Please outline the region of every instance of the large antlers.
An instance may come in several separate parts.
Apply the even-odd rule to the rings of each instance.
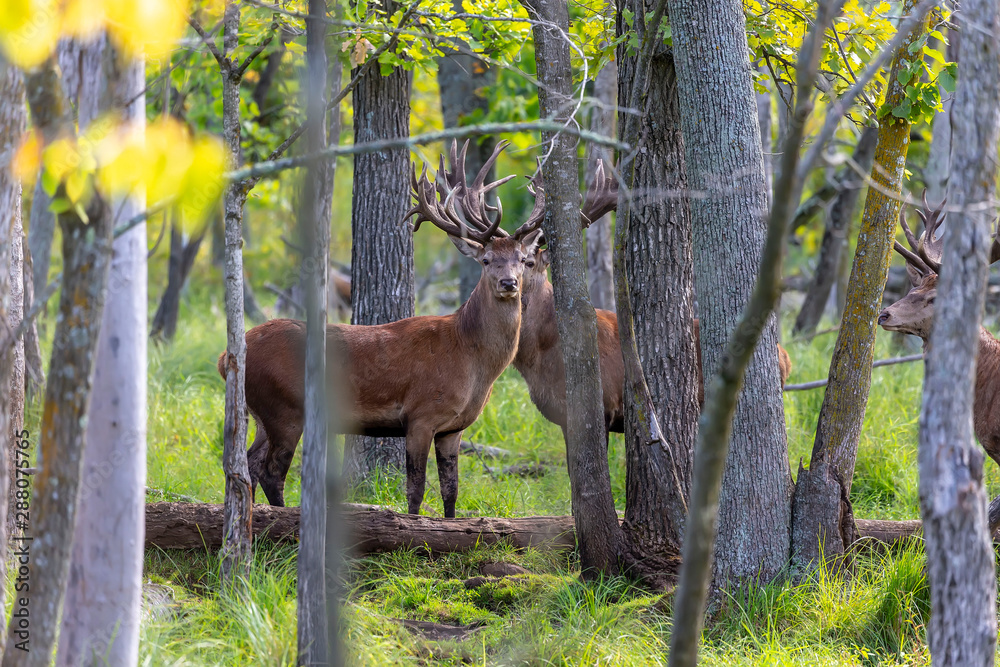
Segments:
[[[943,243],[943,239],[936,236],[945,217],[944,208],[948,199],[943,200],[933,209],[928,205],[925,190],[922,196],[923,208],[916,211],[924,224],[925,230],[918,239],[908,226],[902,207],[900,213],[900,224],[912,251],[905,248],[898,242],[893,243],[896,251],[904,257],[913,269],[922,276],[940,272]],[[993,234],[989,257],[989,264],[1000,261],[1000,226]]]
[[[457,149],[457,142],[453,141],[450,153],[452,172],[446,170],[443,156],[433,185],[428,179],[426,165],[418,180],[414,166],[411,175],[412,192],[417,201],[416,205],[405,214],[404,220],[417,215],[413,227],[415,232],[423,221],[428,221],[452,236],[469,238],[483,245],[492,238],[506,236],[506,232],[499,228],[503,212],[499,199],[495,207],[486,202],[486,194],[515,177],[508,176],[488,184],[485,183],[487,173],[509,142],[503,141],[499,142],[471,185],[466,182],[465,163],[469,141],[465,142],[460,153]],[[495,219],[490,218],[495,213]]]
[[[618,182],[613,175],[606,175],[603,160],[599,160],[597,166],[594,180],[586,194],[581,209],[581,227],[585,229],[604,215],[616,209],[618,200]],[[514,233],[514,237],[520,237],[538,228],[544,218],[545,208],[544,186],[539,168],[528,189],[535,198],[534,207],[526,222]]]

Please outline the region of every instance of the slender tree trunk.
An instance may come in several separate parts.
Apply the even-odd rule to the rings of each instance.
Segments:
[[[844,542],[853,532],[846,523],[850,515],[848,501],[862,426],[870,388],[877,318],[887,277],[900,207],[899,200],[910,136],[910,122],[888,114],[880,120],[872,174],[873,187],[868,190],[851,277],[848,284],[846,305],[831,362],[829,379],[819,417],[809,470],[801,470],[794,505],[795,523],[793,541],[796,562],[802,567],[822,554],[842,553],[847,546]],[[925,22],[902,43],[892,63],[886,100],[890,107],[899,104],[904,95],[904,85],[899,83],[897,73],[919,54],[910,54],[909,47],[925,31]],[[904,15],[912,11],[914,1],[908,0],[903,9]],[[823,481],[802,483],[810,475],[822,477]],[[817,508],[827,507],[825,515],[817,514]]]
[[[208,229],[205,227],[194,236],[185,242],[178,213],[174,211],[171,215],[170,250],[168,265],[168,282],[152,321],[150,337],[167,342],[172,341],[176,333],[181,294]]]
[[[3,655],[3,666],[25,665],[44,667],[50,666],[69,568],[71,542],[76,512],[87,413],[110,258],[114,215],[98,193],[93,196],[87,208],[87,223],[71,211],[57,216],[62,232],[64,276],[50,366],[53,371],[47,384],[40,436],[43,465],[36,478],[26,535],[13,546],[28,562],[26,594],[15,601],[8,632],[9,650]],[[76,134],[68,102],[63,93],[58,69],[52,59],[27,75],[26,90],[34,122],[45,142],[63,134]],[[81,77],[88,82],[87,89],[97,91],[92,83],[100,77],[100,51],[92,46],[83,48]],[[80,98],[79,110],[95,106],[97,101]],[[21,642],[26,651],[16,650]]]
[[[396,149],[355,156],[352,207],[352,324],[380,324],[414,316],[414,279],[412,230],[400,222],[410,205],[409,154],[408,149]],[[409,106],[410,74],[398,66],[384,77],[372,71],[361,79],[353,91],[355,143],[409,136]],[[377,470],[405,470],[405,439],[348,436],[345,441],[345,475],[355,482],[365,479]],[[395,2],[387,4],[386,11],[392,13],[398,6]]]
[[[758,123],[760,131],[768,207],[769,211],[772,204],[774,187],[774,169],[775,163],[772,153],[772,98],[770,90],[762,92],[755,91],[755,98],[757,110]],[[761,72],[761,67],[758,63],[757,70]]]
[[[51,200],[41,185],[42,179],[38,177],[33,191],[28,233],[28,245],[33,265],[33,283],[39,291],[47,284],[50,264],[51,251],[55,229],[55,216],[49,209]]]
[[[9,341],[6,335],[0,335],[0,387],[6,387],[0,393],[0,435],[5,439],[0,445],[0,515],[4,520],[0,527],[0,576],[5,578],[8,540],[15,533],[16,527],[12,521],[16,507],[16,482],[14,474],[19,443],[27,440],[26,434],[22,434],[24,405],[24,365],[23,344],[20,340]],[[16,330],[23,316],[23,298],[19,293],[18,284],[22,282],[23,268],[18,262],[22,231],[21,185],[12,172],[9,161],[0,171],[0,323],[4,332]],[[20,71],[0,61],[0,154],[7,155],[16,148],[25,128],[24,83]],[[0,638],[0,655],[4,649],[6,637]],[[0,591],[0,606],[3,602],[4,591]]]
[[[924,175],[927,196],[929,202],[941,202],[947,193],[949,175],[951,170],[952,132],[951,112],[953,97],[948,95],[942,102],[942,110],[935,114],[932,129],[932,138]],[[948,42],[946,50],[950,61],[957,61],[962,34],[956,30],[947,30]]]
[[[606,451],[607,443],[598,353],[596,315],[588,295],[585,275],[586,257],[584,253],[579,207],[579,181],[576,155],[577,139],[565,134],[543,134],[543,142],[552,142],[548,158],[542,163],[542,174],[545,185],[546,211],[543,227],[553,256],[552,273],[559,334],[566,374],[567,425],[564,431],[574,516],[584,578],[617,573],[623,546],[612,495]],[[530,17],[546,23],[533,25],[541,116],[565,121],[573,112],[573,85],[568,34],[568,9],[565,0],[521,0]]]
[[[613,248],[612,215],[608,213],[592,223],[586,230],[587,256],[587,272],[590,298],[595,308],[615,311],[615,291],[613,275]],[[612,60],[597,75],[594,86],[594,98],[600,103],[591,112],[590,130],[606,136],[615,136],[615,104],[618,97],[618,68]],[[588,150],[589,156],[587,172],[587,182],[588,188],[594,177],[599,159],[610,158],[610,153],[607,157],[596,147],[590,146]]]
[[[223,466],[225,478],[226,533],[222,553],[222,571],[224,579],[230,582],[247,573],[251,556],[252,497],[246,452],[247,412],[245,393],[246,350],[244,314],[244,283],[242,249],[243,244],[242,221],[247,192],[243,183],[237,182],[227,186],[224,199],[226,255],[225,260],[225,284],[227,323],[227,361]],[[237,59],[232,55],[238,45],[240,17],[240,6],[233,0],[226,2],[221,70],[223,83],[223,137],[228,150],[231,163],[235,166],[240,158],[240,76]]]
[[[919,455],[921,512],[923,521],[931,595],[931,614],[928,626],[928,641],[934,665],[994,665],[997,636],[995,556],[987,528],[986,497],[983,481],[983,452],[975,445],[972,415],[979,334],[988,270],[989,233],[995,210],[998,138],[1000,134],[1000,53],[995,36],[1000,34],[1000,7],[990,0],[967,0],[957,16],[962,31],[956,91],[951,111],[953,138],[952,167],[948,183],[949,202],[962,209],[952,215],[944,246],[935,315],[929,346],[920,427]]]
[[[852,168],[845,166],[837,183],[838,193],[830,210],[813,279],[793,328],[793,335],[813,336],[830,300],[831,291],[840,274],[841,257],[847,247],[850,225],[864,182]],[[852,154],[852,160],[865,172],[871,171],[878,130],[874,127],[865,127]]]
[[[627,242],[630,252],[627,268],[632,298],[636,342],[665,442],[649,446],[636,422],[634,401],[627,397],[626,459],[627,465],[625,534],[638,561],[676,556],[681,547],[689,497],[699,410],[698,396],[701,379],[697,361],[697,344],[692,327],[694,316],[694,284],[689,200],[680,194],[687,190],[683,140],[673,56],[667,48],[655,48],[638,91],[641,99],[630,100],[634,86],[638,56],[629,56],[625,44],[619,50],[619,107],[646,110],[640,120],[629,125],[632,131],[621,139],[640,150],[623,175],[632,190],[631,222]],[[621,16],[626,10],[643,17],[652,11],[652,0],[627,0],[618,6],[618,31],[628,30]],[[644,22],[635,25],[640,41],[646,33]]]
[[[146,226],[142,223],[114,241],[109,282],[96,356],[93,398],[88,412],[86,442],[83,452],[83,471],[65,607],[59,637],[58,665],[134,664],[138,659],[139,626],[142,597],[142,566],[146,465]],[[106,40],[102,49],[101,112],[116,111],[122,114],[122,121],[141,132],[145,124],[144,67],[141,61],[121,59]],[[144,197],[133,197],[112,206],[118,216],[128,219],[145,209]],[[96,118],[79,117],[79,124],[82,131]]]
[[[327,480],[328,432],[326,382],[327,289],[330,218],[335,162],[317,161],[308,164],[299,212],[300,237],[306,250],[300,282],[304,284],[306,296],[306,330],[304,429],[302,440],[301,524],[297,584],[298,618],[298,665],[326,665],[332,662],[328,642],[326,584]],[[312,150],[321,150],[327,146],[325,115],[327,94],[327,59],[325,50],[326,0],[308,0],[309,17],[306,22],[307,38],[307,140]]]
[[[734,0],[709,5],[688,0],[669,0],[689,186],[707,196],[690,201],[694,249],[694,272],[698,298],[703,375],[709,379],[720,369],[726,344],[748,302],[757,277],[764,239],[767,197],[755,98],[751,80],[742,4]],[[770,312],[757,347],[747,369],[742,394],[736,405],[720,500],[716,574],[721,580],[772,579],[785,567],[788,556],[792,483],[788,462],[782,398],[775,348],[777,341],[776,318]]]
[[[438,60],[438,80],[443,119],[445,128],[454,128],[474,119],[474,114],[486,115],[489,111],[489,101],[483,90],[494,84],[496,79],[496,70],[489,68],[486,62],[456,49]],[[458,259],[459,271],[459,295],[461,303],[467,300],[481,277],[482,268],[478,262],[461,254]],[[471,141],[466,159],[466,174],[477,174],[491,154],[495,146],[495,139],[491,136]],[[463,12],[462,0],[453,0],[454,12]],[[494,168],[488,172],[486,183],[494,179]],[[460,43],[463,51],[468,51],[468,45]]]
[[[34,317],[26,328],[23,340],[25,356],[26,400],[32,402],[35,396],[39,395],[45,385],[45,375],[39,339],[38,317]],[[35,292],[33,280],[33,266],[27,236],[23,236],[22,241],[22,248],[24,252],[23,271],[23,311],[26,315],[34,304]]]

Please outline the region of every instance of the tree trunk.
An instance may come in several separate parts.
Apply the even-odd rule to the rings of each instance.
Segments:
[[[921,418],[919,452],[921,514],[923,518],[931,596],[931,614],[928,626],[928,642],[934,665],[994,665],[997,636],[995,556],[987,528],[986,497],[983,480],[983,452],[975,445],[973,419],[977,351],[988,270],[987,259],[996,190],[998,138],[1000,134],[1000,114],[995,101],[1000,98],[1000,55],[995,36],[1000,33],[1000,7],[988,0],[966,0],[958,17],[962,30],[956,90],[950,114],[953,134],[952,167],[948,182],[949,201],[960,210],[952,215],[944,245],[935,314],[929,345]]]
[[[476,119],[476,114],[482,117],[489,113],[489,101],[484,92],[485,87],[492,86],[496,79],[496,70],[489,68],[485,61],[468,54],[468,45],[459,42],[459,47],[467,53],[462,53],[457,48],[449,53],[447,45],[441,44],[447,55],[438,59],[438,80],[444,128],[454,128]],[[458,259],[459,271],[459,298],[464,304],[478,283],[483,270],[478,262],[461,254]],[[477,174],[491,154],[495,146],[495,138],[487,136],[471,141],[466,158],[466,174]],[[454,12],[463,12],[462,0],[453,0]],[[494,169],[490,168],[485,181],[490,183],[494,178]],[[491,193],[490,197],[495,200],[495,193]]]
[[[611,214],[608,213],[592,223],[586,230],[587,258],[587,272],[590,298],[595,308],[615,311],[613,268],[613,238]],[[595,80],[593,96],[601,105],[594,107],[591,113],[590,128],[593,132],[607,136],[615,136],[615,105],[618,95],[619,82],[616,63],[611,61],[599,72]],[[598,160],[607,157],[607,163],[611,165],[610,153],[606,156],[594,145],[588,148],[587,183],[588,188],[595,176]]]
[[[838,192],[829,213],[813,279],[793,328],[793,335],[813,336],[829,302],[832,289],[840,274],[841,257],[847,247],[851,220],[864,182],[853,169],[845,165],[836,186]],[[878,130],[873,126],[864,128],[852,155],[852,160],[866,173],[871,171]]]
[[[242,221],[247,192],[243,183],[235,182],[227,186],[224,200],[225,222],[225,285],[227,324],[227,358],[223,466],[225,478],[226,534],[222,552],[221,568],[224,580],[231,582],[247,574],[251,557],[252,497],[246,452],[247,414],[245,391],[246,351],[244,313],[244,284],[242,248],[243,244]],[[238,45],[240,17],[240,6],[233,0],[227,0],[224,18],[223,61],[220,65],[223,84],[223,138],[228,150],[231,164],[235,167],[240,159],[240,76],[237,60],[232,55]]]
[[[168,264],[168,282],[152,322],[150,337],[170,343],[175,336],[179,312],[180,296],[207,231],[207,227],[202,229],[185,243],[178,212],[173,212],[171,218],[170,253]]]
[[[28,232],[28,246],[33,265],[33,284],[39,292],[47,285],[55,226],[55,216],[49,209],[51,199],[42,187],[42,180],[39,174],[33,191]]]
[[[928,202],[939,202],[943,200],[947,192],[949,176],[951,170],[952,130],[951,112],[953,97],[948,95],[942,102],[942,110],[935,114],[932,129],[932,137],[924,175]],[[947,30],[948,42],[946,51],[948,60],[957,62],[961,39],[961,33],[956,30]]]
[[[326,382],[327,290],[330,220],[335,162],[315,160],[307,166],[299,213],[300,236],[305,250],[300,281],[305,287],[306,329],[304,424],[302,440],[301,519],[302,528],[297,562],[298,640],[298,665],[326,665],[340,662],[340,655],[330,655],[327,612],[327,539],[327,458],[329,449]],[[327,146],[326,121],[327,59],[325,50],[326,0],[308,0],[309,17],[306,22],[307,38],[307,122],[306,137],[311,150],[321,150]],[[341,72],[339,65],[335,60],[334,71]],[[339,76],[334,83],[339,91]]]
[[[551,148],[541,168],[545,186],[546,210],[543,228],[552,256],[552,275],[559,336],[565,368],[567,424],[564,430],[573,509],[584,579],[619,572],[623,544],[611,491],[597,336],[596,314],[589,300],[585,274],[586,259],[580,222],[577,140],[569,135],[544,133],[542,138]],[[573,112],[573,85],[568,34],[568,9],[565,0],[521,0],[530,17],[546,23],[533,25],[541,117],[565,121]]]
[[[888,114],[880,120],[872,174],[873,187],[868,190],[851,277],[848,284],[847,300],[830,367],[829,379],[819,417],[809,470],[802,471],[808,476],[815,465],[821,462],[829,464],[844,487],[841,493],[828,484],[802,484],[794,500],[796,520],[812,521],[803,508],[825,503],[833,508],[849,497],[857,450],[870,388],[877,318],[887,277],[900,207],[899,199],[910,137],[910,122]],[[819,534],[805,527],[795,528],[796,540],[792,546],[798,566],[803,566],[817,556],[821,538],[825,554],[841,553],[846,546],[820,536],[846,534],[843,525],[822,526]],[[891,108],[903,100],[904,86],[897,80],[897,74],[911,59],[921,57],[909,53],[909,45],[915,42],[925,29],[926,21],[902,43],[892,62],[886,104]],[[809,498],[808,493],[827,488],[825,499]],[[912,9],[913,2],[909,0],[902,11],[907,15]],[[847,512],[831,512],[830,517],[846,517]]]
[[[15,601],[8,632],[8,647],[27,649],[6,651],[2,665],[50,666],[69,568],[70,550],[77,503],[87,413],[111,250],[113,214],[98,193],[93,196],[86,211],[89,222],[84,222],[72,211],[57,216],[62,232],[64,276],[50,366],[52,372],[47,384],[40,436],[43,464],[34,482],[29,525],[24,526],[25,537],[14,546],[28,562],[25,595]],[[46,143],[61,135],[76,135],[68,101],[63,94],[58,68],[52,59],[27,74],[26,89],[35,125]],[[95,82],[100,76],[100,49],[89,45],[83,49],[81,75],[92,94],[98,94]],[[97,101],[80,98],[80,113]]]
[[[710,5],[689,0],[670,0],[668,4],[673,36],[689,187],[708,196],[690,201],[694,248],[694,272],[698,299],[703,376],[710,379],[719,370],[728,339],[749,300],[757,277],[765,234],[767,196],[755,98],[751,81],[742,4],[735,0]],[[779,370],[774,350],[777,343],[776,318],[769,312],[753,357],[746,371],[743,391],[737,403],[720,499],[716,574],[721,580],[772,579],[782,571],[788,559],[792,483],[788,461]]]
[[[755,90],[755,97],[761,141],[768,208],[769,211],[772,204],[774,185],[774,170],[775,162],[772,155],[772,98],[769,90],[761,92]],[[762,67],[759,63],[756,68],[758,72],[762,71]]]
[[[138,657],[140,610],[142,599],[142,568],[146,462],[146,311],[147,307],[146,228],[142,223],[114,241],[109,283],[96,355],[93,397],[87,417],[86,443],[82,455],[83,480],[79,496],[65,606],[59,636],[58,665],[136,664]],[[101,55],[100,112],[114,111],[121,114],[123,123],[141,133],[145,125],[144,66],[141,61],[122,59],[105,40]],[[111,205],[116,214],[127,220],[145,209],[144,197],[133,197]],[[95,118],[80,116],[79,123],[82,132]]]
[[[412,229],[401,221],[410,204],[410,177],[409,150],[402,148],[355,156],[352,207],[352,324],[382,324],[414,316],[414,278]],[[398,66],[385,77],[371,71],[359,81],[353,92],[355,145],[376,140],[409,136],[410,93],[410,74]],[[405,439],[346,436],[344,474],[354,482],[366,479],[377,470],[405,470]],[[390,14],[399,6],[393,2],[385,8]]]
[[[640,99],[632,100],[638,56],[629,56],[624,44],[619,50],[619,107],[645,109],[640,121],[629,124],[630,133],[621,139],[640,150],[623,175],[635,198],[630,213],[627,272],[630,284],[636,341],[645,376],[656,410],[656,416],[666,442],[649,446],[636,422],[634,413],[640,408],[627,396],[626,459],[627,463],[625,535],[638,560],[672,556],[680,551],[690,490],[699,406],[700,371],[697,362],[697,344],[692,327],[694,316],[694,286],[690,212],[687,198],[666,193],[683,193],[687,185],[676,76],[672,53],[666,48],[655,48],[638,90]],[[618,31],[628,30],[621,17],[626,10],[642,17],[652,11],[651,0],[631,0],[618,4]],[[637,21],[635,28],[641,41],[645,36],[645,24]]]
[[[0,434],[5,439],[0,445],[0,517],[4,518],[0,528],[0,577],[6,578],[7,547],[9,538],[15,534],[16,526],[13,520],[17,507],[15,469],[21,442],[27,441],[27,434],[22,433],[24,408],[24,357],[22,340],[9,341],[6,334],[0,337],[0,387],[7,386],[0,394]],[[22,233],[21,185],[10,168],[10,161],[0,171],[0,321],[4,332],[17,330],[23,316],[23,298],[17,286],[23,281],[23,268],[18,260]],[[0,154],[7,155],[15,149],[25,130],[24,83],[20,70],[0,62]],[[6,637],[0,637],[0,655],[4,649]],[[4,591],[0,591],[0,606],[4,601]]]
[[[33,402],[34,398],[43,390],[45,382],[45,375],[39,339],[38,317],[36,316],[27,326],[23,339],[23,343],[25,355],[26,401]],[[35,292],[33,280],[33,266],[27,236],[22,236],[22,248],[24,252],[23,271],[23,311],[26,315],[34,304]]]

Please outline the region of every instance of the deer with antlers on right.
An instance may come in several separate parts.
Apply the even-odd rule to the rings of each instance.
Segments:
[[[904,212],[900,210],[900,223],[910,249],[896,241],[893,248],[906,259],[906,269],[912,287],[905,296],[883,310],[876,321],[885,329],[918,336],[923,340],[925,350],[929,343],[934,313],[934,306],[944,241],[937,234],[944,219],[945,200],[932,210],[923,194],[923,210],[916,211],[926,227],[918,239],[907,225]],[[973,411],[975,435],[987,454],[1000,466],[1000,343],[984,327],[980,326]],[[991,504],[990,515],[991,534],[1000,526],[1000,502],[999,498]],[[1000,261],[1000,241],[995,234],[989,256],[989,264]]]
[[[528,385],[531,399],[544,417],[566,429],[565,374],[557,327],[553,287],[547,278],[546,270],[550,262],[548,250],[542,248],[543,238],[532,256],[528,258],[523,277],[522,299],[523,309],[520,342],[513,364]],[[624,393],[625,371],[621,351],[617,315],[611,311],[596,309],[599,354],[606,427],[610,432],[624,432]],[[619,186],[614,177],[605,173],[603,162],[599,160],[594,182],[587,192],[581,207],[581,226],[586,228],[594,221],[617,208]],[[528,222],[544,218],[545,200],[543,185],[537,177],[530,190],[535,197],[535,205]],[[791,361],[786,351],[779,344],[777,348],[782,385],[791,372]],[[699,323],[696,318],[692,323],[696,342],[699,338]],[[697,363],[701,377],[701,356],[699,345]],[[699,390],[699,402],[703,403],[703,385]]]

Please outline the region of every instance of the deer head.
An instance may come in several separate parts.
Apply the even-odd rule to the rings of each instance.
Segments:
[[[904,212],[900,210],[900,223],[910,249],[897,242],[893,243],[895,250],[906,259],[906,269],[911,285],[909,292],[901,299],[883,310],[878,317],[878,324],[888,331],[897,331],[918,336],[926,341],[930,336],[938,278],[940,271],[943,241],[937,234],[945,216],[943,210],[947,200],[943,200],[934,210],[928,205],[925,192],[923,196],[923,209],[917,211],[926,229],[917,239],[907,224]],[[989,260],[991,264],[1000,260],[1000,242],[994,233]]]
[[[529,257],[533,256],[541,238],[540,219],[532,217],[510,236],[500,226],[503,212],[500,200],[495,207],[486,202],[486,194],[515,177],[508,176],[488,184],[485,181],[487,173],[509,142],[499,142],[471,185],[466,180],[465,161],[469,144],[467,140],[459,153],[457,142],[453,142],[450,151],[451,172],[446,170],[443,156],[433,185],[428,179],[426,166],[418,180],[414,166],[411,178],[412,191],[417,203],[406,215],[404,219],[417,215],[412,229],[417,230],[422,222],[428,221],[447,233],[450,239],[460,252],[480,263],[484,270],[480,281],[497,299],[515,299],[520,298],[523,272]]]

